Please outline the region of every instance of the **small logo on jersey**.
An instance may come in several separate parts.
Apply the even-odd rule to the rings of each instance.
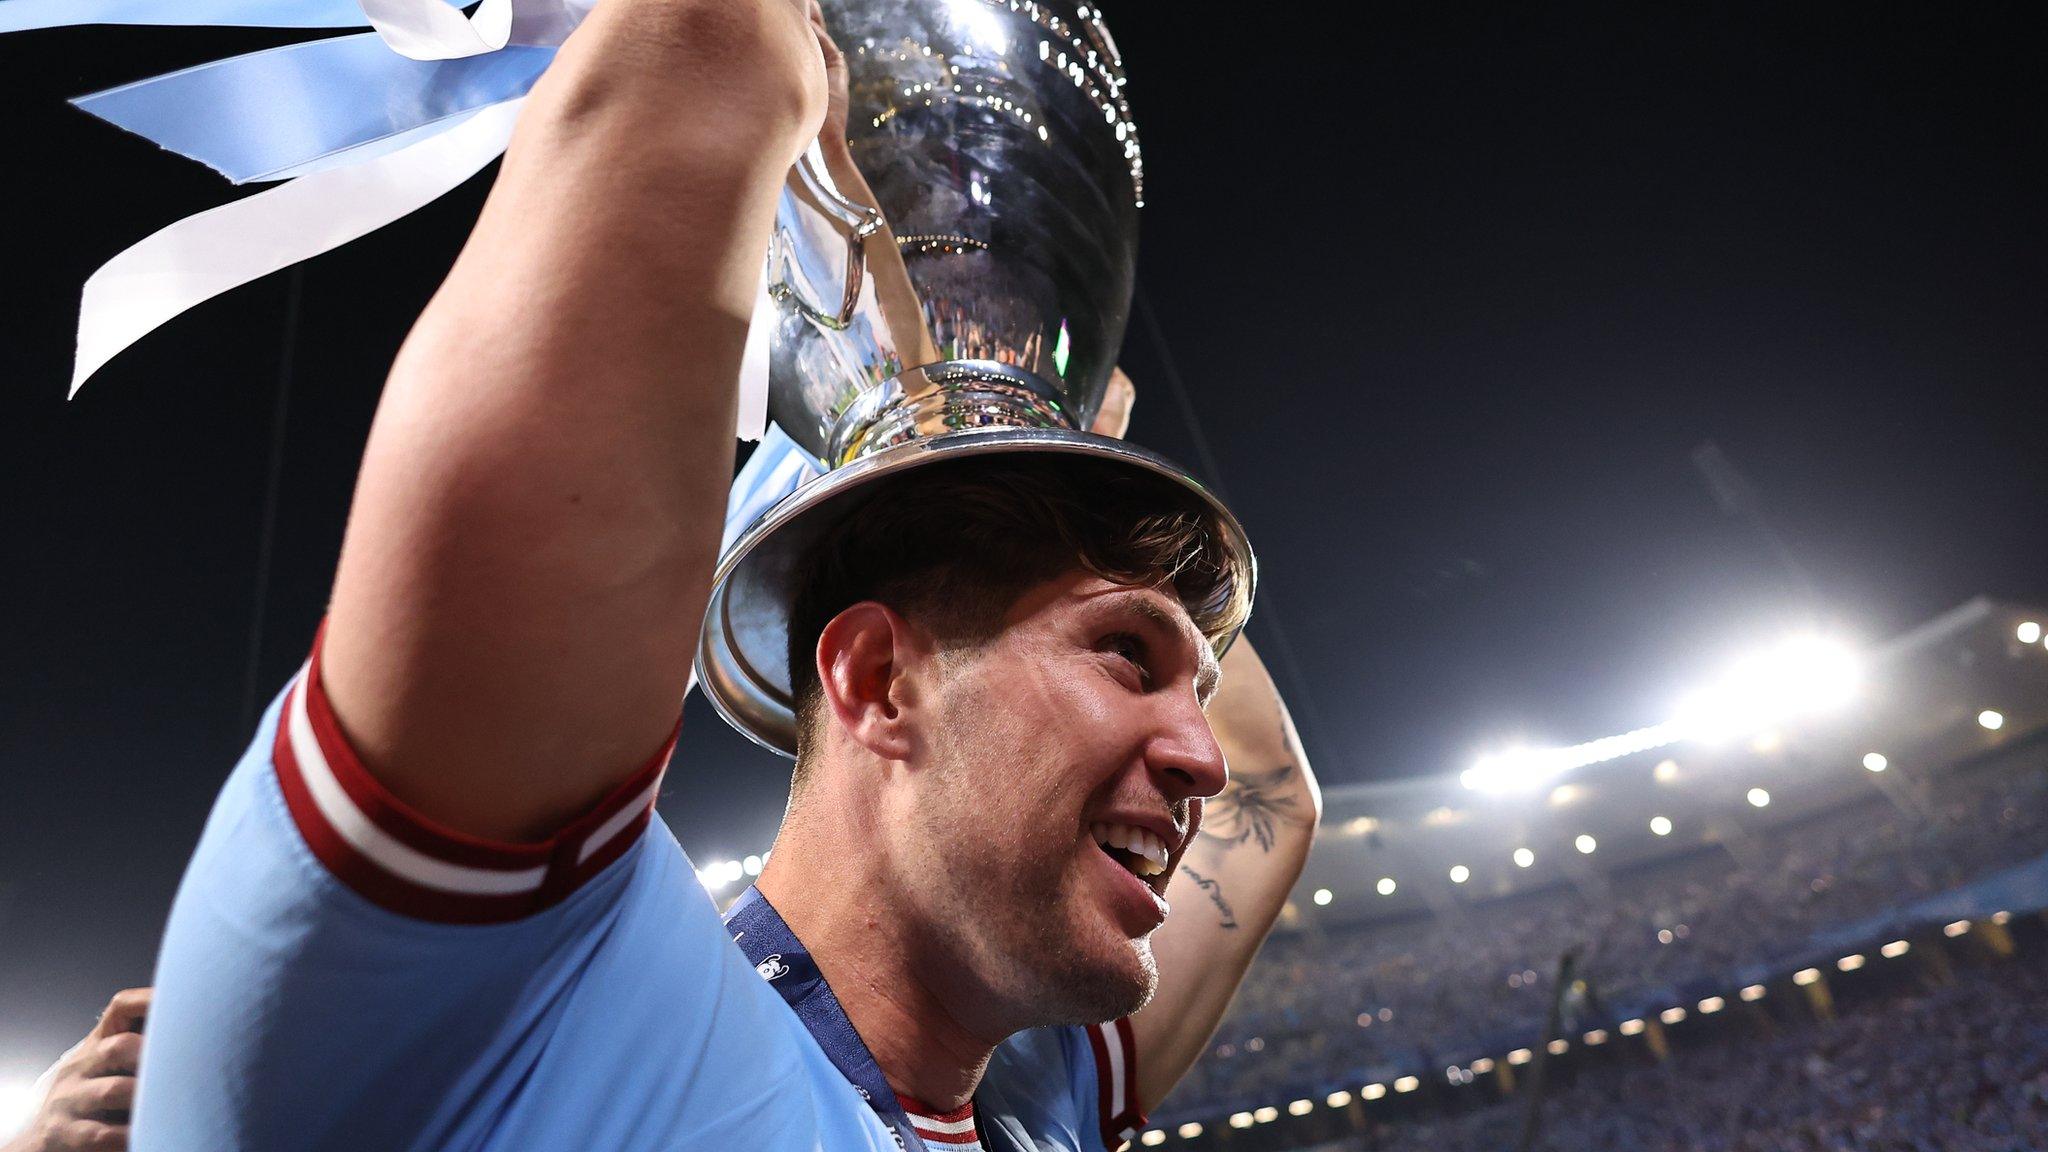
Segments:
[[[773,981],[786,974],[790,969],[783,963],[780,954],[770,954],[756,965],[756,971],[764,980]]]

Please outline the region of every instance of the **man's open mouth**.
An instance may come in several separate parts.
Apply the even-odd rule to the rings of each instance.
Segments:
[[[1169,848],[1159,836],[1144,829],[1127,824],[1098,822],[1091,825],[1091,834],[1103,851],[1119,864],[1150,885],[1153,879],[1166,872],[1169,866]]]

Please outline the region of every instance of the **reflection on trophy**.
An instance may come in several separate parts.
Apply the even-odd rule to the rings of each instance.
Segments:
[[[1143,449],[1087,433],[1114,367],[1130,307],[1144,175],[1138,136],[1125,96],[1122,60],[1100,13],[1090,5],[999,0],[825,0],[824,17],[849,71],[848,139],[812,149],[793,171],[780,202],[769,260],[770,293],[779,306],[771,357],[769,415],[828,471],[765,514],[723,557],[700,647],[698,676],[721,713],[756,741],[789,755],[795,750],[787,665],[787,575],[819,528],[856,505],[863,485],[933,461],[994,452],[1071,453],[1118,461],[1162,484],[1194,491],[1210,504],[1250,570],[1250,550],[1233,516],[1180,468]]]

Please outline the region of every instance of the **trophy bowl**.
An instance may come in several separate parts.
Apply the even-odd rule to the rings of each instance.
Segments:
[[[768,414],[825,472],[781,501],[729,546],[719,565],[698,654],[698,680],[721,715],[759,744],[795,755],[786,619],[801,556],[822,527],[856,508],[867,485],[932,463],[996,453],[1080,454],[1117,462],[1171,493],[1193,492],[1215,512],[1227,548],[1253,572],[1250,547],[1231,513],[1185,471],[1149,451],[1086,432],[1104,397],[1126,326],[1134,281],[1138,211],[1144,200],[1143,156],[1127,102],[1122,60],[1099,11],[1090,5],[1014,0],[824,0],[825,24],[848,64],[849,94],[847,148],[812,148],[792,171],[779,203],[769,255],[769,291],[778,307],[770,345]]]

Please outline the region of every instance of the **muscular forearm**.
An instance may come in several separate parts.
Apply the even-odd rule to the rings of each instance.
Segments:
[[[1241,639],[1224,658],[1222,683],[1208,713],[1231,766],[1231,782],[1224,792],[1206,803],[1200,834],[1184,855],[1167,893],[1174,913],[1153,940],[1160,971],[1160,997],[1137,1018],[1141,1101],[1147,1108],[1156,1106],[1200,1055],[1282,907],[1307,858],[1321,810],[1320,793],[1292,723],[1269,675],[1248,642]]]
[[[594,11],[534,91],[491,197],[461,257],[408,339],[389,378],[363,465],[330,613],[323,680],[352,741],[400,797],[467,832],[507,839],[545,832],[601,795],[656,748],[675,717],[709,583],[731,463],[735,378],[778,185],[822,109],[822,76],[808,27],[786,0],[613,0]]]

